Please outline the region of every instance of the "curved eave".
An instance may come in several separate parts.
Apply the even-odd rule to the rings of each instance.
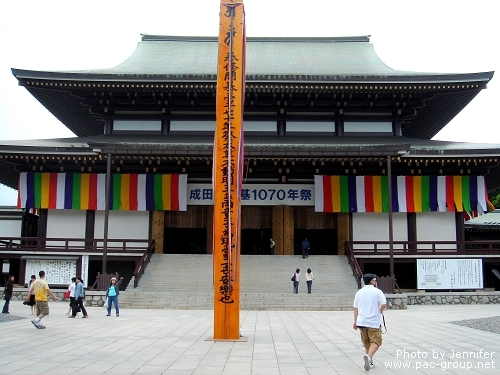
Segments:
[[[404,135],[409,138],[431,139],[442,129],[464,108],[477,96],[483,87],[477,87],[461,91],[436,92],[433,99],[426,101],[424,107],[420,109],[418,115],[411,119],[409,126],[405,126],[404,131]]]
[[[102,119],[94,117],[85,107],[81,105],[81,99],[75,96],[68,90],[56,90],[29,86],[25,88],[50,112],[70,130],[78,136],[89,136],[103,134],[104,123]]]
[[[349,150],[356,156],[363,151],[377,152],[381,155],[387,156],[387,152],[397,151],[398,156],[411,157],[431,157],[442,158],[457,157],[466,158],[476,155],[480,157],[500,157],[500,144],[456,142],[427,140],[404,137],[367,137],[326,137],[319,135],[283,136],[255,135],[245,134],[245,155],[251,152],[272,152],[277,156],[286,151],[299,152],[318,152],[332,155],[336,152],[348,152],[343,156],[350,156]],[[93,155],[110,153],[120,155],[139,155],[141,150],[147,151],[152,155],[159,155],[166,154],[170,151],[187,151],[206,150],[210,156],[213,151],[213,135],[155,135],[124,134],[120,135],[106,135],[53,139],[5,141],[0,146],[0,155],[15,155],[22,159],[25,154],[52,155]]]
[[[487,188],[492,189],[500,186],[500,167],[496,160],[500,155],[500,145],[490,144],[478,144],[410,139],[403,137],[335,137],[331,138],[298,136],[292,137],[247,136],[245,144],[245,157],[255,159],[323,160],[327,158],[366,158],[370,160],[374,158],[384,158],[389,155],[397,156],[402,161],[419,158],[432,159],[455,158],[462,160],[464,164],[472,158],[491,164],[486,175]],[[171,158],[198,158],[211,159],[213,154],[213,136],[176,136],[102,135],[93,137],[82,137],[46,140],[18,141],[8,141],[0,145],[0,183],[16,189],[18,181],[18,172],[15,164],[22,164],[31,160],[58,160],[91,160],[108,153],[125,158],[156,158],[165,156]]]
[[[435,135],[450,121],[484,88],[493,75],[493,72],[471,74],[428,76],[426,81],[423,76],[407,77],[408,82],[399,81],[382,83],[379,77],[350,77],[351,81],[329,82],[322,80],[304,82],[262,81],[247,81],[246,92],[318,93],[357,93],[361,94],[374,93],[432,93],[436,96],[424,104],[419,110],[418,116],[407,119],[404,125],[404,135],[408,137],[430,139]],[[93,116],[89,110],[81,104],[81,99],[74,93],[93,92],[101,90],[112,91],[138,91],[199,92],[215,92],[216,82],[190,82],[179,80],[175,82],[159,81],[155,83],[127,81],[116,82],[108,81],[73,81],[69,80],[22,78],[19,82],[57,118],[78,136],[102,135],[104,123],[102,118]],[[411,78],[422,79],[417,84]],[[356,78],[367,79],[364,83]],[[430,83],[431,78],[436,81]]]
[[[411,74],[411,73],[395,75],[346,75],[342,74],[334,75],[325,74],[321,75],[300,74],[294,75],[280,74],[274,75],[263,72],[259,74],[247,74],[246,79],[247,85],[252,83],[259,84],[275,84],[279,85],[288,84],[330,84],[346,82],[352,84],[358,83],[385,84],[446,84],[476,82],[488,83],[492,79],[494,72],[487,72],[455,74]],[[125,74],[62,72],[32,71],[12,68],[12,74],[20,81],[28,80],[43,81],[86,83],[113,83],[128,84],[141,83],[145,84],[152,83],[195,83],[200,84],[215,83],[217,79],[216,74],[206,74],[202,75],[190,74]]]

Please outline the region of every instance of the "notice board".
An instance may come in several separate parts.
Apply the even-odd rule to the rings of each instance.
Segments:
[[[428,289],[426,290],[436,289],[440,290],[443,289],[448,290],[455,289],[459,290],[468,289],[483,289],[483,272],[482,259],[457,259],[417,259],[417,289]]]

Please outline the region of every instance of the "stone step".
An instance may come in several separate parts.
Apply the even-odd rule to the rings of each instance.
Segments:
[[[240,273],[240,308],[246,310],[284,309],[289,310],[350,310],[357,286],[346,258],[342,256],[312,256],[303,260],[301,256],[266,256],[245,255],[241,257]],[[125,292],[120,293],[120,305],[127,308],[213,309],[212,255],[162,255],[154,254],[137,288],[133,288],[134,279],[131,280]],[[293,284],[290,279],[296,268],[300,268],[302,277],[298,295],[292,294]],[[308,267],[312,268],[315,278],[311,295],[306,294],[305,272]]]

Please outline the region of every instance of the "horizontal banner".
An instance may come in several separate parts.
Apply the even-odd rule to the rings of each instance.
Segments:
[[[484,176],[393,176],[391,180],[392,196],[392,212],[424,212],[431,211],[486,212],[492,208],[488,200]],[[315,175],[315,211],[320,212],[389,212],[388,176],[329,176]]]
[[[105,210],[105,196],[106,174],[64,173],[22,172],[20,176],[18,194],[18,208],[35,209],[66,209],[89,210]],[[126,210],[149,211],[156,210],[187,211],[186,196],[187,174],[112,174],[110,180],[110,193],[109,210]]]
[[[303,184],[243,184],[241,195],[241,204],[244,205],[276,206],[280,205],[301,206],[314,206],[314,186]],[[187,205],[213,205],[213,193],[212,184],[187,184],[188,193],[187,196]]]

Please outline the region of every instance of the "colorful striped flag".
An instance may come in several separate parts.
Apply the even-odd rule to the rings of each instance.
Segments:
[[[18,208],[94,210],[105,210],[105,192],[106,174],[66,173],[24,172],[20,174],[18,196]],[[112,174],[111,179],[109,209],[114,210],[122,210],[147,211],[154,210],[187,211],[187,175],[171,174],[160,175],[146,174]]]
[[[483,176],[393,176],[391,181],[392,187],[393,212],[408,212],[449,211],[468,212],[473,211],[486,212],[491,209]],[[320,212],[388,212],[388,176],[331,176],[315,175],[315,211]]]

